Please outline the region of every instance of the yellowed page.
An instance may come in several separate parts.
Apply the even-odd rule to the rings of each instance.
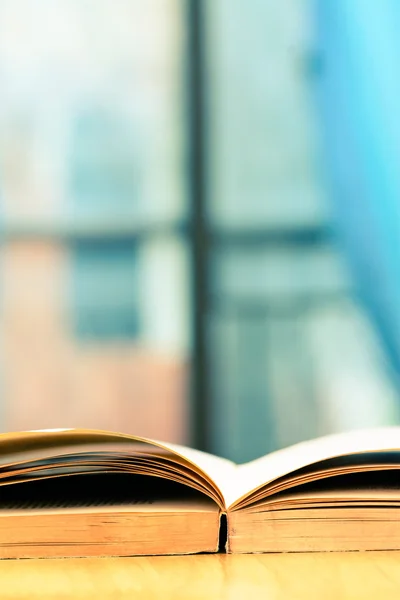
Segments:
[[[224,509],[224,493],[220,490],[233,480],[231,475],[236,466],[231,462],[206,453],[185,447],[120,433],[92,430],[63,429],[22,432],[0,434],[0,464],[18,464],[21,460],[46,458],[55,455],[60,455],[60,449],[79,451],[103,448],[112,452],[127,452],[136,454],[141,456],[148,455],[154,460],[166,458],[176,464],[177,469],[184,467],[192,471],[195,479],[200,475],[205,488],[212,489],[220,506]],[[176,479],[171,468],[170,479]]]
[[[367,506],[371,507],[382,506],[390,507],[395,506],[400,506],[400,490],[391,488],[373,488],[363,489],[353,488],[337,490],[319,490],[311,492],[288,493],[279,498],[266,498],[241,510],[241,512],[261,512],[275,510],[284,510],[299,508],[314,508],[326,506],[338,507],[345,506]]]
[[[234,463],[226,459],[194,449],[172,444],[165,443],[165,447],[180,455],[195,465],[214,482],[221,492],[226,504],[226,497],[231,497],[237,488],[236,473],[239,466]]]
[[[236,506],[243,497],[247,496],[252,492],[280,477],[288,475],[292,472],[318,462],[332,458],[348,455],[370,452],[379,453],[379,452],[400,451],[400,427],[387,427],[364,430],[360,430],[331,435],[298,444],[275,452],[251,462],[238,466],[237,471],[237,479],[235,489],[226,490],[225,499],[228,506]]]

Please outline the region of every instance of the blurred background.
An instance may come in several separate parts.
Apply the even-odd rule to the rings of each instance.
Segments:
[[[304,439],[332,432],[400,422],[400,153],[399,2],[392,0],[47,0],[0,0],[0,430],[64,427],[106,428],[192,445],[241,462]]]

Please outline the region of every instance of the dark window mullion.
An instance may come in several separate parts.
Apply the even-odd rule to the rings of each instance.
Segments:
[[[204,101],[205,97],[203,12],[204,4],[201,0],[187,0],[188,38],[187,88],[188,92],[188,126],[190,173],[190,225],[192,292],[192,361],[191,384],[191,428],[192,444],[203,450],[210,450],[210,445],[208,421],[210,413],[210,401],[208,379],[206,333],[209,279],[208,272],[206,208],[205,165],[204,155],[205,139]]]

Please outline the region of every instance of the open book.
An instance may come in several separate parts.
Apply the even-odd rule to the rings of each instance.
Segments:
[[[191,449],[121,434],[87,430],[54,430],[0,434],[0,554],[1,558],[170,554],[225,551],[235,553],[400,549],[400,428],[385,428],[329,436],[280,450],[248,464],[240,465]]]

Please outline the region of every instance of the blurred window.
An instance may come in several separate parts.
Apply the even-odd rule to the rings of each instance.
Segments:
[[[137,338],[140,329],[139,314],[139,304],[137,278],[137,253],[136,244],[130,240],[119,240],[115,241],[89,241],[75,243],[73,247],[73,298],[74,332],[80,339],[102,341],[129,340]]]

